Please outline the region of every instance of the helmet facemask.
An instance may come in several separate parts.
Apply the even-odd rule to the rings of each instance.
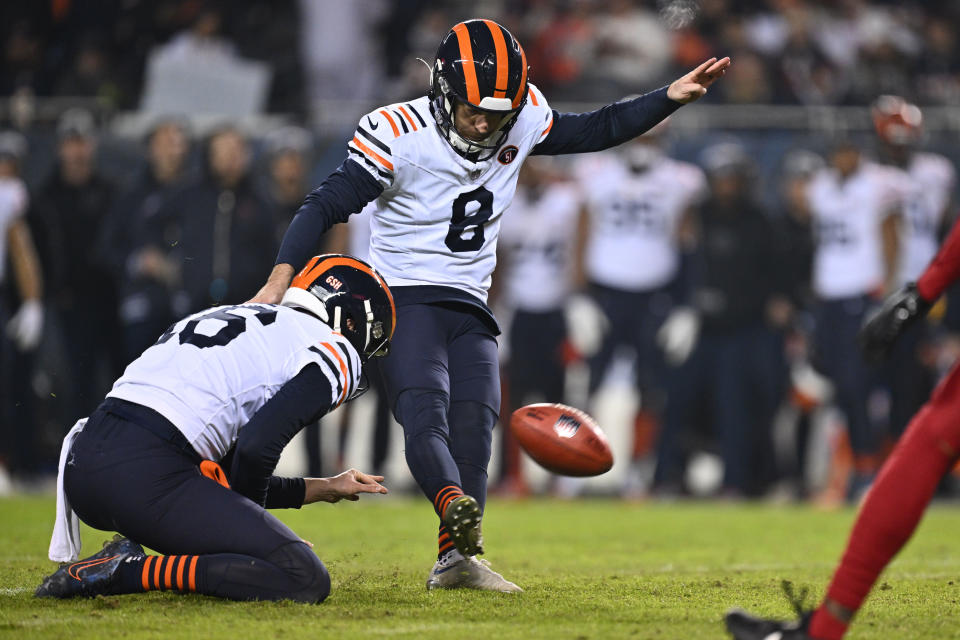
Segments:
[[[475,155],[475,161],[482,161],[493,157],[506,140],[509,132],[515,123],[517,115],[525,103],[525,99],[516,109],[510,108],[510,100],[484,97],[479,105],[474,105],[457,95],[450,86],[449,82],[444,78],[439,59],[431,72],[432,84],[430,94],[432,114],[442,134],[457,153],[472,160],[469,156]],[[464,137],[456,128],[455,108],[457,103],[463,103],[479,111],[503,115],[499,125],[483,140],[477,141]],[[484,104],[498,103],[502,100],[507,109],[486,108]]]

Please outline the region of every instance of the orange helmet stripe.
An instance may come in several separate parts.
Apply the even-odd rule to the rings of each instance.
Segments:
[[[501,27],[496,23],[490,20],[484,20],[491,33],[494,42],[497,68],[496,79],[493,98],[505,98],[508,81],[509,62],[508,62],[506,42]]]
[[[459,23],[453,27],[453,31],[456,33],[460,50],[461,57],[460,61],[463,70],[466,83],[468,102],[474,105],[478,105],[481,99],[476,74],[475,63],[472,50],[468,28],[464,23]]]
[[[382,109],[378,112],[385,117],[391,126],[395,137],[399,137],[400,131],[398,127],[391,116],[385,109]]]
[[[391,309],[391,339],[396,326],[396,306],[390,289],[379,275],[364,263],[350,256],[336,255],[331,257],[319,256],[312,258],[296,277],[291,281],[291,286],[295,286],[306,290],[321,273],[334,266],[347,266],[355,268],[369,275],[380,283],[387,295]]]
[[[520,84],[516,95],[513,100],[512,104],[513,108],[519,107],[522,99],[524,90],[527,85],[527,77],[528,67],[524,50],[518,41],[517,45],[520,49],[521,55],[522,72]],[[533,102],[536,107],[537,105],[536,98],[534,97]]]

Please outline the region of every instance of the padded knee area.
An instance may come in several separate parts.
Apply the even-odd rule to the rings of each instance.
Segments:
[[[396,405],[396,416],[403,427],[407,442],[422,437],[438,436],[449,442],[449,436],[446,417],[449,401],[447,394],[441,391],[419,390],[407,390],[399,395]]]
[[[331,583],[329,574],[324,564],[307,544],[303,542],[293,542],[277,549],[265,559],[274,564],[288,575],[291,579],[289,599],[299,602],[308,603],[320,603],[328,597],[331,589]]]

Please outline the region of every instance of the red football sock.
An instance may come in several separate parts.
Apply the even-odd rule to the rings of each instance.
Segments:
[[[883,467],[869,492],[854,526],[846,549],[825,597],[854,613],[859,609],[881,572],[912,535],[943,476],[949,471],[957,460],[960,449],[960,366],[956,366],[910,424],[901,441]],[[820,606],[811,622],[810,635],[815,638],[828,640],[841,639],[846,625]]]

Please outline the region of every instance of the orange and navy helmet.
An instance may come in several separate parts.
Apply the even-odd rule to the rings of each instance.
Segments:
[[[520,111],[526,103],[528,92],[527,84],[528,66],[523,48],[507,29],[492,20],[475,19],[456,24],[440,43],[432,71],[429,95],[432,113],[442,133],[457,153],[466,156],[477,153],[476,161],[490,158],[504,142]],[[454,124],[454,108],[457,103],[464,103],[478,110],[506,115],[499,126],[487,139],[480,142],[469,140],[458,133]]]
[[[317,317],[346,338],[357,350],[362,360],[387,355],[396,323],[396,309],[392,295],[382,276],[369,264],[351,256],[339,254],[326,254],[311,258],[306,265],[293,279],[280,304],[286,306],[302,309]]]
[[[917,106],[898,96],[890,95],[882,95],[874,103],[871,110],[875,129],[879,137],[886,142],[893,145],[909,145],[919,141],[922,133],[922,113]]]

